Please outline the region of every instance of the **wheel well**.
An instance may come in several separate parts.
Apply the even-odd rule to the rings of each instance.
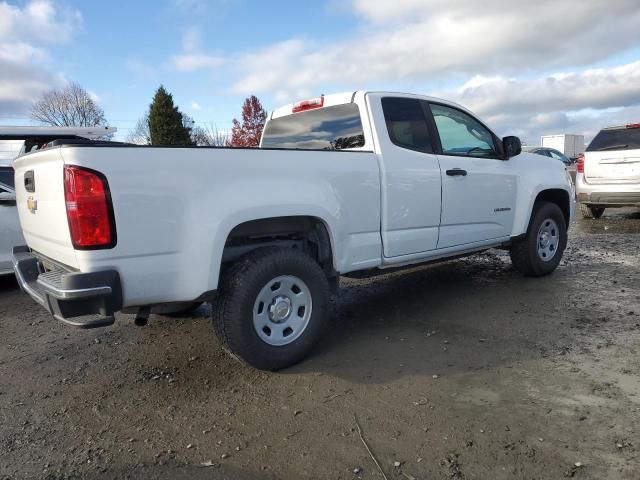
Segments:
[[[546,201],[554,203],[562,210],[565,221],[568,228],[570,219],[570,208],[569,195],[567,191],[560,189],[551,189],[542,191],[538,194],[535,201]]]
[[[249,221],[236,226],[230,233],[226,241],[222,259],[223,263],[228,265],[247,253],[258,248],[273,246],[280,246],[302,250],[316,260],[330,278],[336,275],[330,237],[325,223],[317,217],[301,216],[291,216],[260,219]]]

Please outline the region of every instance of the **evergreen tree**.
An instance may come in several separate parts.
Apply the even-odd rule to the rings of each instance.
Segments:
[[[183,115],[174,104],[172,95],[166,91],[166,89],[161,85],[156,92],[149,109],[148,121],[150,141],[152,145],[193,145],[191,134],[191,128],[185,125],[183,119]]]

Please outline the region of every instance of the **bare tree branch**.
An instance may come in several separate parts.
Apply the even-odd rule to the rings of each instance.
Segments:
[[[107,123],[104,112],[87,91],[77,83],[71,83],[65,87],[52,89],[45,93],[42,98],[31,107],[31,118],[44,124],[55,126],[86,127],[105,126]]]
[[[213,124],[209,124],[204,126],[193,126],[191,134],[192,138],[195,144],[199,146],[227,146],[230,141],[229,135],[222,132]]]
[[[138,120],[135,126],[129,133],[124,140],[128,143],[131,143],[139,145],[151,145],[151,139],[149,127],[149,118],[147,113],[142,117]]]

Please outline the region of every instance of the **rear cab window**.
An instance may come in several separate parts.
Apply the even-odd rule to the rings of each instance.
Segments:
[[[261,148],[303,149],[308,150],[339,150],[360,148],[365,145],[363,126],[358,105],[353,103],[325,107],[287,115],[270,120],[267,124],[263,133]]]
[[[592,141],[586,150],[587,152],[606,151],[625,150],[640,149],[640,124],[634,125],[606,128],[600,131]]]

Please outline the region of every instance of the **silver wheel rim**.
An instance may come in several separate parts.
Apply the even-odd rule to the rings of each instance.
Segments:
[[[539,229],[538,235],[537,250],[538,257],[545,262],[551,261],[556,255],[560,241],[560,232],[557,223],[552,219],[548,218],[543,221]]]
[[[312,296],[309,288],[302,280],[294,276],[286,275],[277,277],[271,280],[260,290],[253,307],[253,322],[255,331],[261,340],[272,346],[283,346],[291,343],[301,336],[308,326],[312,311]]]

